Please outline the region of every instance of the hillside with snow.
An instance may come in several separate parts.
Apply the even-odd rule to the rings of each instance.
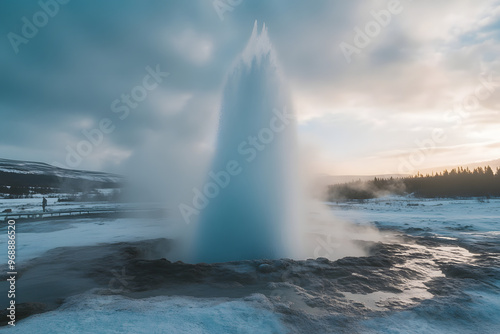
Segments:
[[[56,167],[45,163],[4,159],[0,159],[0,187],[40,187],[70,190],[72,188],[84,189],[103,188],[119,188],[123,183],[123,177],[115,174],[91,171],[73,170]]]

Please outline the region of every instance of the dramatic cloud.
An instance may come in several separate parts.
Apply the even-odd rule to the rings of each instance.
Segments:
[[[254,21],[265,22],[291,90],[300,121],[301,138],[320,152],[317,165],[322,173],[397,173],[400,162],[419,148],[417,143],[431,138],[434,129],[442,129],[447,136],[415,168],[494,159],[500,156],[498,137],[500,126],[500,1],[354,1],[244,0],[238,5],[215,9],[213,1],[111,1],[96,3],[74,0],[64,4],[49,0],[41,0],[42,6],[36,1],[3,1],[0,5],[0,75],[1,157],[66,164],[68,148],[76,150],[79,142],[88,138],[81,132],[100,128],[102,119],[109,119],[113,128],[75,167],[124,172],[163,148],[162,166],[177,156],[180,166],[189,166],[189,158],[172,146],[207,158],[213,148],[221,91],[227,71],[249,37]],[[149,66],[170,73],[155,89],[146,90],[147,96],[133,107],[124,120],[110,106],[124,94],[135,96]],[[33,37],[25,38],[26,23],[40,22],[43,7],[52,11]],[[341,43],[346,43],[358,49],[347,62]],[[361,48],[355,41],[368,37],[369,43]],[[10,33],[20,36],[25,42],[15,44]]]

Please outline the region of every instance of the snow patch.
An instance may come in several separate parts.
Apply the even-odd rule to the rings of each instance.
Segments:
[[[202,333],[284,333],[288,332],[281,322],[280,317],[272,312],[272,306],[265,296],[257,294],[244,299],[235,300],[219,299],[201,299],[185,297],[156,297],[144,299],[131,299],[119,296],[105,296],[89,294],[70,297],[67,302],[57,310],[34,316],[20,322],[14,327],[10,329],[12,333],[145,333],[189,333],[193,334]]]

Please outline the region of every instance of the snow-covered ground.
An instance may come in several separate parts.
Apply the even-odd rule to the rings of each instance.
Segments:
[[[13,331],[21,333],[123,333],[301,333],[308,328],[317,333],[500,333],[500,199],[479,200],[475,199],[445,199],[383,198],[364,202],[328,203],[338,220],[353,222],[358,225],[377,227],[382,233],[390,233],[393,237],[375,245],[368,258],[346,258],[335,262],[315,261],[292,262],[285,273],[276,271],[256,276],[273,283],[256,288],[257,283],[243,287],[239,284],[213,284],[214,277],[203,277],[207,283],[200,282],[200,291],[217,288],[228,295],[217,297],[193,296],[193,292],[185,293],[185,282],[168,281],[179,285],[161,288],[148,295],[103,295],[91,289],[83,294],[70,297],[57,309],[19,321]],[[176,237],[176,223],[160,219],[101,219],[97,218],[17,223],[19,267],[31,260],[31,266],[48,251],[60,247],[76,247]],[[253,265],[243,264],[223,265],[218,269],[236,276],[249,274]],[[0,207],[16,205],[37,205],[29,200],[16,200],[6,204],[4,199]],[[0,228],[0,249],[6,249],[6,228]],[[233,290],[237,296],[228,297]],[[88,204],[70,203],[75,206]]]
[[[130,208],[130,203],[112,203],[103,201],[95,202],[58,202],[58,198],[46,197],[47,201],[47,206],[46,208],[47,212],[52,212],[85,209],[99,209],[122,208]],[[10,209],[14,213],[23,213],[42,212],[42,195],[32,198],[8,199],[0,199],[0,213],[5,210]]]
[[[430,236],[445,239],[456,239],[466,242],[471,242],[490,239],[498,240],[500,232],[500,199],[496,198],[492,199],[419,199],[408,197],[388,197],[365,201],[341,203],[329,203],[336,216],[360,224],[373,224],[378,227],[395,229],[411,235],[420,236]]]
[[[272,312],[272,307],[266,297],[259,295],[250,296],[241,300],[206,299],[183,297],[168,297],[164,296],[133,300],[119,296],[98,296],[90,295],[81,295],[71,298],[58,310],[27,319],[12,329],[12,333],[86,333],[90,334],[99,333],[190,333],[194,334],[215,333],[287,333],[286,328],[280,320],[280,316]]]
[[[171,236],[175,235],[172,225],[166,224],[164,219],[144,219],[139,222],[134,218],[107,219],[93,218],[86,218],[82,219],[64,219],[56,221],[50,221],[32,222],[26,223],[20,222],[16,224],[17,236],[16,234],[17,262],[20,266],[52,249],[63,247],[73,247],[90,246],[105,243],[110,243],[145,240],[157,238],[159,236]],[[6,242],[6,232],[2,237],[2,244]],[[0,264],[1,269],[4,264]],[[2,227],[2,231],[6,230]]]
[[[427,240],[441,240],[449,244],[436,247],[411,245],[410,252],[432,253],[434,265],[425,267],[434,269],[426,273],[426,277],[420,283],[427,281],[433,277],[447,277],[447,273],[442,272],[438,265],[442,260],[470,265],[471,267],[480,266],[480,253],[486,253],[489,258],[494,258],[496,274],[490,274],[492,279],[483,286],[474,288],[465,288],[455,303],[448,301],[439,301],[438,297],[428,292],[428,288],[422,284],[416,290],[428,294],[428,298],[434,298],[435,304],[425,301],[406,311],[396,312],[382,317],[378,317],[362,322],[368,333],[500,333],[500,279],[498,275],[500,260],[500,199],[419,199],[408,197],[389,197],[365,201],[356,201],[345,203],[328,203],[337,217],[350,220],[359,224],[373,224],[379,228],[392,230]],[[363,300],[368,304],[382,303],[393,298],[394,294],[376,293],[372,295],[357,296],[357,300]],[[422,260],[409,260],[404,265],[422,272],[426,269],[421,266]],[[475,279],[474,274],[469,277],[464,272],[464,281]],[[409,289],[405,292],[410,296],[416,289]]]

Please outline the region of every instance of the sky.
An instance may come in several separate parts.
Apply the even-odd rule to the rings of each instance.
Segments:
[[[315,172],[327,174],[360,174],[413,173],[429,167],[457,165],[500,158],[500,0],[470,1],[409,1],[196,0],[107,1],[61,0],[22,1],[2,0],[0,4],[0,158],[47,162],[64,167],[122,173],[128,166],[155,163],[145,158],[161,150],[174,169],[180,151],[196,156],[213,154],[221,97],[227,73],[248,42],[255,20],[266,25],[298,116],[298,131],[304,158],[313,161]],[[190,156],[181,156],[189,164]]]

